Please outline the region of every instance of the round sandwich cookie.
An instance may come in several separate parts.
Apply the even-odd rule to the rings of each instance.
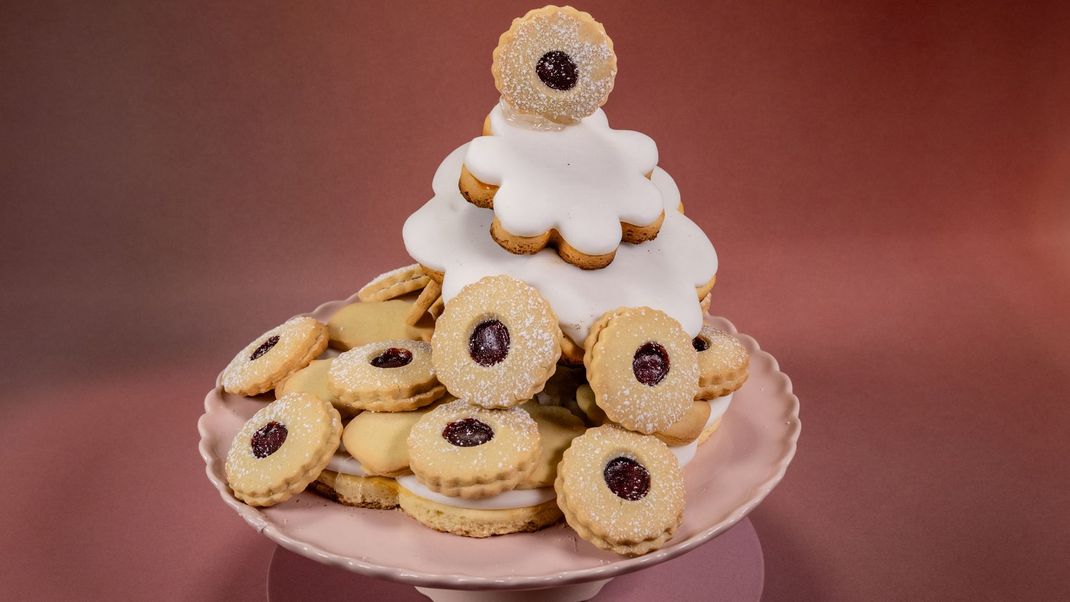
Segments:
[[[221,381],[224,390],[229,393],[250,396],[260,394],[271,390],[296,371],[306,366],[326,349],[328,339],[326,326],[310,317],[298,316],[268,331],[243,348],[232,360],[224,370]]]
[[[701,331],[693,340],[693,347],[697,351],[700,376],[699,387],[696,399],[710,400],[732,393],[742,387],[748,376],[749,354],[737,338],[726,332],[705,324]]]
[[[642,307],[620,309],[606,313],[592,327],[587,339],[585,361],[588,379],[597,404],[610,420],[631,430],[646,434],[665,430],[682,418],[691,406],[697,391],[699,377],[697,355],[691,339],[676,321],[661,311]]]
[[[489,497],[513,489],[532,472],[541,452],[538,426],[533,418],[522,409],[492,410],[469,404],[463,399],[439,406],[420,419],[412,429],[407,439],[410,468],[420,482],[433,491],[449,496],[473,499]]]
[[[606,102],[613,88],[617,67],[612,41],[606,34],[604,27],[588,13],[569,7],[546,6],[529,12],[524,16],[514,20],[509,30],[502,34],[493,53],[492,73],[503,100],[518,113],[541,117],[552,122],[564,124],[575,122],[589,115]]]
[[[663,546],[674,534],[682,519],[686,499],[682,473],[675,456],[664,443],[651,436],[644,436],[610,424],[591,429],[576,439],[564,454],[555,484],[558,503],[569,525],[584,539],[600,548],[630,556],[642,555]]]
[[[531,398],[543,388],[556,369],[561,352],[561,331],[551,307],[534,288],[509,276],[491,276],[465,287],[447,303],[445,310],[438,320],[432,340],[432,359],[437,377],[451,394],[468,402],[488,408],[506,408],[515,406]]]
[[[427,342],[396,339],[368,344],[345,352],[335,358],[328,372],[328,386],[340,403],[357,410],[396,412],[412,410],[429,404],[444,395],[446,391],[436,378],[431,359],[431,345]]]
[[[247,421],[233,441],[225,462],[225,474],[229,486],[237,499],[254,506],[271,506],[284,501],[303,490],[320,475],[338,448],[342,430],[341,419],[338,412],[327,402],[307,393],[293,393],[284,396],[263,408]]]
[[[426,286],[430,279],[417,263],[398,268],[379,275],[359,290],[357,294],[359,299],[363,302],[379,302],[397,298],[409,293],[418,291]]]

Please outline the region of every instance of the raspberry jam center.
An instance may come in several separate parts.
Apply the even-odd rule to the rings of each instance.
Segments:
[[[371,365],[377,368],[396,368],[404,366],[412,362],[412,354],[408,349],[394,348],[392,347],[387,349],[370,361]]]
[[[470,336],[469,343],[469,353],[472,359],[482,366],[491,366],[499,363],[505,359],[508,354],[510,345],[510,336],[508,328],[497,319],[483,321],[477,325]]]
[[[640,346],[634,354],[632,367],[635,378],[640,382],[648,386],[654,386],[661,382],[670,370],[670,360],[667,352],[663,346],[655,342],[647,342]]]
[[[442,437],[454,446],[463,447],[475,447],[488,442],[494,438],[494,431],[490,426],[474,418],[466,418],[446,425],[442,432]]]
[[[248,361],[255,361],[264,355],[274,347],[279,342],[280,338],[277,334],[270,337],[259,346],[256,349],[250,357]]]
[[[286,426],[275,421],[272,421],[262,427],[253,434],[251,441],[251,445],[254,456],[258,458],[265,458],[276,452],[286,440],[288,433]]]
[[[567,53],[557,50],[545,53],[536,64],[536,72],[541,81],[549,87],[556,90],[565,91],[572,89],[578,81],[578,72],[577,65]]]
[[[699,336],[696,336],[692,342],[694,348],[697,352],[701,352],[706,350],[710,348],[710,342],[709,340]]]
[[[631,458],[623,457],[617,457],[610,461],[605,467],[603,476],[606,483],[611,492],[623,499],[630,501],[637,501],[646,496],[650,487],[650,474],[644,466]]]

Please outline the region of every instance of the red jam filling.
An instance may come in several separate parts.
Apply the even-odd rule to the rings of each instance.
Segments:
[[[499,363],[505,359],[508,354],[510,345],[510,336],[508,328],[497,319],[483,321],[475,327],[469,339],[469,353],[472,359],[482,366],[491,366]]]
[[[556,90],[565,91],[572,89],[578,81],[578,67],[568,54],[562,51],[556,50],[545,53],[536,64],[536,72],[541,81],[549,87]]]
[[[707,339],[696,335],[692,342],[694,348],[697,352],[701,352],[706,350],[710,348],[710,341]]]
[[[251,445],[254,456],[258,458],[265,458],[276,452],[286,440],[288,433],[286,426],[275,421],[272,421],[267,424],[255,432],[251,440]]]
[[[632,367],[635,378],[640,382],[648,386],[654,386],[661,382],[669,372],[670,366],[670,360],[667,352],[663,346],[655,342],[647,342],[638,348],[634,354]]]
[[[408,349],[394,348],[392,347],[387,349],[370,361],[371,365],[378,368],[398,368],[409,364],[412,360],[412,354]]]
[[[650,474],[644,466],[631,458],[623,457],[617,457],[610,461],[605,467],[603,476],[606,483],[611,492],[623,499],[630,501],[637,501],[646,496],[650,488]]]
[[[494,431],[490,426],[474,418],[466,418],[446,425],[442,432],[442,437],[454,446],[465,447],[475,447],[488,442],[494,438]]]
[[[277,334],[270,337],[259,346],[256,349],[250,357],[248,361],[255,361],[264,355],[274,347],[279,342],[280,338]]]

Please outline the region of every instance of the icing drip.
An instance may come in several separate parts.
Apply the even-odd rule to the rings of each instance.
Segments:
[[[484,183],[501,186],[494,196],[494,213],[506,231],[516,236],[536,236],[555,228],[568,243],[586,255],[600,255],[612,252],[621,242],[621,222],[643,227],[655,222],[661,213],[663,205],[658,188],[645,177],[657,164],[658,152],[654,141],[639,132],[610,129],[604,112],[600,109],[578,123],[557,131],[535,130],[508,120],[499,104],[490,113],[492,136],[478,137],[470,143],[464,162],[473,175]]]
[[[492,212],[470,205],[460,194],[457,185],[463,158],[467,149],[466,145],[455,150],[440,164],[433,181],[434,197],[405,221],[403,236],[407,251],[415,260],[431,269],[446,273],[441,292],[446,303],[465,286],[488,276],[506,274],[532,285],[550,303],[559,320],[563,332],[579,345],[584,345],[590,325],[605,312],[624,306],[635,307],[645,306],[660,310],[677,320],[690,336],[697,336],[702,326],[702,312],[695,289],[706,284],[717,272],[717,256],[713,246],[699,227],[676,210],[680,200],[679,192],[671,177],[662,169],[654,167],[651,181],[660,192],[666,217],[657,238],[639,245],[621,244],[612,263],[601,270],[582,270],[563,261],[552,248],[533,255],[515,255],[501,248],[489,235]]]
[[[463,508],[491,510],[518,508],[533,506],[555,499],[556,493],[553,487],[546,487],[534,489],[506,491],[490,497],[478,499],[468,499],[443,495],[429,489],[418,481],[415,476],[407,475],[397,478],[398,484],[417,496],[440,504]]]
[[[354,458],[347,453],[341,451],[333,455],[326,468],[329,470],[339,473],[362,477],[370,476],[363,468],[359,461]]]

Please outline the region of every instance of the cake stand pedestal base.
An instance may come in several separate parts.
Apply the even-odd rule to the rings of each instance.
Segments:
[[[754,602],[760,600],[764,579],[764,562],[759,540],[749,519],[743,519],[737,525],[700,547],[675,559],[649,568],[610,579],[539,590],[502,590],[474,591],[413,587],[405,584],[377,579],[319,563],[279,547],[274,551],[267,577],[267,594],[271,602],[282,602],[314,599],[318,602],[364,600],[380,600],[424,602],[429,598],[437,602],[450,602],[491,600],[509,602],[577,602],[589,599],[622,601],[681,600],[714,599],[726,601]]]

